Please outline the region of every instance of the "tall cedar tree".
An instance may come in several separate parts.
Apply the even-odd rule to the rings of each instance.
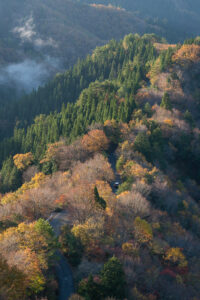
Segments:
[[[98,205],[99,206],[105,210],[107,205],[106,206],[106,201],[101,197],[100,196],[97,188],[95,185],[94,191],[94,195],[95,201]]]

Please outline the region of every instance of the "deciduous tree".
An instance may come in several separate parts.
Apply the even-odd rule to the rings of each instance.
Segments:
[[[88,134],[85,135],[82,140],[83,147],[90,152],[94,153],[95,152],[101,152],[107,150],[109,146],[109,141],[104,132],[101,130],[96,129],[96,130],[89,131]]]

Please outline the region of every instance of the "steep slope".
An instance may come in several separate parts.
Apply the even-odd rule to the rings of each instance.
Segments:
[[[55,112],[47,116],[41,115],[37,117],[32,125],[27,128],[23,128],[23,123],[16,128],[13,137],[3,140],[0,145],[1,161],[18,152],[27,152],[32,151],[37,159],[41,159],[48,143],[53,143],[65,136],[70,142],[76,137],[85,133],[88,126],[95,122],[104,123],[107,119],[128,122],[134,117],[142,120],[142,113],[140,109],[148,109],[148,105],[154,107],[155,113],[152,119],[160,123],[167,121],[173,126],[173,119],[179,130],[183,125],[183,131],[188,128],[184,118],[193,119],[198,129],[199,123],[199,50],[198,39],[191,44],[182,45],[182,48],[158,43],[155,37],[146,35],[142,37],[130,35],[118,43],[113,41],[105,47],[97,48],[92,56],[77,65],[72,74],[66,73],[56,78],[56,80],[52,83],[23,101],[30,101],[27,107],[34,107],[45,99],[44,107],[59,100],[59,108],[63,107],[60,113]],[[170,104],[175,109],[174,114],[170,112],[163,112],[163,117],[159,107],[166,92],[170,98]],[[192,146],[190,155],[194,155],[194,164],[198,164],[198,151],[193,153],[194,148]],[[71,93],[71,100],[78,98],[77,102],[65,105],[61,103],[67,103]],[[191,142],[196,144],[196,138],[191,137]],[[199,178],[198,171],[193,174],[195,178]],[[83,78],[87,79],[83,86]],[[159,50],[169,48],[168,50]],[[192,117],[186,116],[192,114]],[[138,110],[137,114],[134,109]]]
[[[170,41],[176,42],[181,41],[189,37],[199,35],[200,33],[199,29],[200,23],[199,19],[200,9],[200,5],[198,0],[146,0],[138,0],[134,1],[130,0],[125,1],[121,0],[112,0],[108,2],[117,7],[118,6],[124,8],[128,11],[133,11],[138,13],[140,17],[145,18],[152,24],[156,24],[164,30],[164,36]],[[98,3],[106,5],[109,3],[104,0],[82,0],[82,2],[93,3]]]
[[[22,128],[28,123],[29,125],[37,114],[53,112],[56,110],[60,111],[63,104],[74,102],[79,96],[81,92],[91,84],[91,89],[95,94],[95,86],[101,85],[101,83],[93,84],[96,80],[101,81],[118,77],[117,72],[120,71],[119,75],[120,77],[121,71],[119,70],[125,69],[125,78],[120,79],[128,82],[128,74],[125,67],[129,60],[135,57],[136,63],[135,72],[131,75],[130,82],[129,92],[135,93],[135,91],[138,87],[138,81],[145,77],[146,68],[145,64],[150,56],[150,58],[157,55],[151,40],[157,41],[157,37],[145,35],[142,39],[137,35],[130,35],[125,38],[125,40],[118,43],[116,41],[112,41],[106,46],[98,48],[94,51],[93,55],[75,65],[73,69],[56,77],[53,82],[51,82],[44,87],[33,93],[29,96],[16,103],[2,109],[1,113],[2,119],[5,118],[5,125],[6,123],[16,119],[18,128]],[[116,83],[102,83],[103,90],[108,88],[108,90],[112,89],[117,91],[121,87]],[[74,110],[72,117],[77,118],[79,113],[82,114],[82,106],[76,105],[77,109]],[[72,120],[69,124],[73,127],[75,131],[80,129],[75,129],[76,125]],[[2,136],[6,133],[4,124],[2,124]],[[143,51],[149,51],[149,52],[143,60]],[[44,115],[40,117],[37,117],[37,120],[43,122]],[[124,96],[128,95],[125,89],[122,93]],[[12,130],[15,125],[14,122],[10,124]],[[131,87],[131,80],[135,81]],[[70,127],[66,132],[71,132]],[[103,110],[101,113],[101,119],[103,116]],[[7,133],[10,133],[7,127]],[[48,138],[48,134],[45,138]]]
[[[109,79],[109,77],[114,75],[111,71],[116,73],[118,66],[121,68],[125,59],[126,61],[135,54],[142,51],[143,44],[148,43],[148,40],[152,38],[155,41],[161,41],[161,39],[154,36],[146,36],[141,44],[141,50],[132,48],[131,53],[122,46],[122,40],[118,46],[117,41],[111,41],[108,47],[97,48],[94,52],[92,56],[88,56],[85,60],[80,61],[72,68],[62,74],[57,74],[55,78],[43,87],[32,93],[13,103],[4,104],[0,110],[0,117],[1,121],[0,132],[1,138],[12,134],[15,123],[22,127],[31,124],[36,115],[41,114],[47,114],[56,110],[60,111],[63,103],[74,102],[78,97],[83,89],[88,87],[90,83],[96,80],[101,80]],[[138,40],[139,36],[135,35],[135,39]]]
[[[2,98],[7,98],[5,87],[10,81],[10,86],[16,85],[18,90],[21,88],[29,92],[40,84],[42,85],[48,77],[57,72],[65,69],[74,64],[78,57],[84,57],[93,50],[96,46],[104,44],[113,38],[118,39],[122,38],[126,34],[131,33],[160,32],[158,27],[147,24],[147,22],[130,13],[123,10],[112,9],[104,7],[94,7],[68,0],[61,0],[55,1],[51,0],[41,1],[37,0],[33,2],[24,0],[18,1],[10,0],[7,2],[0,0],[0,67],[0,87],[2,90]],[[10,93],[10,99],[14,98],[13,93]],[[26,76],[23,75],[26,71]]]
[[[0,225],[0,266],[3,271],[1,278],[0,297],[6,299],[24,300],[31,296],[41,299],[50,295],[56,299],[56,283],[51,266],[56,265],[55,250],[59,248],[72,267],[77,295],[73,295],[71,299],[83,299],[81,297],[91,300],[113,299],[178,300],[198,299],[200,292],[199,261],[200,239],[200,145],[200,103],[199,99],[200,55],[199,39],[191,39],[182,45],[161,44],[159,39],[151,35],[139,36],[130,34],[119,42],[112,41],[103,47],[97,48],[91,56],[76,65],[71,74],[66,73],[57,77],[53,84],[55,91],[51,100],[56,100],[56,93],[60,92],[59,96],[64,102],[66,93],[72,93],[75,86],[78,96],[72,94],[73,102],[63,104],[61,111],[35,117],[34,123],[26,128],[15,129],[13,137],[3,141],[0,145],[1,157],[6,159],[1,170]],[[56,233],[60,233],[58,244],[48,221],[52,213],[55,218],[52,224]],[[121,182],[117,190],[113,188],[113,181],[119,177]],[[48,97],[53,92],[47,90],[51,83],[43,89]],[[80,82],[85,79],[88,85],[82,90]],[[67,91],[71,79],[74,84],[72,91]],[[39,91],[33,95],[33,99],[42,98]],[[58,228],[62,222],[65,227]],[[114,159],[117,167],[113,166]]]

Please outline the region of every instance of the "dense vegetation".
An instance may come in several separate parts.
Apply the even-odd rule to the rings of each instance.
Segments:
[[[48,0],[44,1],[36,0],[32,2],[24,0],[17,1],[11,0],[7,3],[3,0],[0,0],[0,99],[0,103],[4,103],[8,101],[13,101],[21,95],[24,91],[28,93],[35,89],[40,85],[43,85],[58,72],[62,72],[74,64],[78,58],[82,58],[92,51],[96,46],[103,45],[113,38],[119,40],[126,34],[131,33],[137,33],[142,34],[150,32],[161,33],[160,29],[148,23],[134,14],[122,10],[91,6],[85,3],[78,2],[73,0]]]
[[[135,81],[140,79],[146,72],[145,61],[150,61],[156,55],[155,50],[149,41],[149,37],[148,36],[139,41],[136,37],[135,42],[126,49],[122,46],[122,41],[118,43],[114,40],[109,43],[109,46],[102,47],[95,50],[92,56],[88,56],[85,60],[79,60],[75,66],[63,74],[58,75],[49,83],[45,86],[16,102],[5,105],[0,109],[0,115],[2,123],[0,134],[1,138],[11,134],[16,123],[18,127],[23,127],[31,124],[36,115],[48,113],[61,110],[63,104],[67,104],[69,102],[75,102],[82,90],[88,87],[90,83],[97,80],[101,82],[107,79],[112,79],[118,76],[118,72],[120,72],[119,77],[129,60],[133,60],[133,56],[135,56],[135,61],[134,61],[136,77]],[[119,87],[123,79],[123,82],[128,80],[127,75],[123,74],[123,78],[119,78]],[[145,60],[140,67],[140,63],[144,56]],[[161,40],[155,37],[154,40]]]
[[[41,116],[36,118],[35,124],[47,122],[55,133],[52,135],[49,127],[50,140],[46,134],[40,133],[33,133],[46,139],[46,143],[56,141],[60,135],[69,136],[74,137],[81,134],[92,121],[102,121],[108,119],[117,118],[118,111],[125,116],[119,116],[119,119],[123,118],[128,119],[131,112],[126,111],[133,105],[133,96],[139,86],[139,82],[144,79],[149,67],[144,64],[156,57],[156,52],[148,36],[142,38],[130,36],[123,42],[112,41],[106,46],[95,50],[92,56],[88,56],[85,60],[79,62],[71,69],[65,73],[56,77],[55,79],[44,87],[12,105],[9,107],[0,108],[0,114],[2,119],[9,120],[18,120],[18,127],[23,127],[32,122],[36,115],[63,110],[58,114],[52,114],[48,117]],[[122,110],[116,109],[117,102],[113,100],[104,104],[104,95],[108,92],[108,97],[113,98],[113,94],[119,91],[119,97],[126,97],[125,102],[121,103]],[[15,138],[22,142],[24,131],[15,129]],[[92,98],[98,89],[102,90],[102,99],[99,99],[100,95],[96,95],[96,101]],[[28,131],[34,131],[35,127],[40,128],[40,126],[34,125],[27,130],[30,139],[33,139]],[[2,128],[2,136],[9,134],[9,125],[6,132],[5,128]],[[20,152],[27,151],[27,148],[13,149],[12,150]],[[74,102],[80,94],[80,98],[77,104],[69,104],[69,102]],[[32,141],[25,142],[32,150]],[[134,71],[130,74],[129,69],[134,67]],[[98,110],[93,111],[94,107],[98,104]],[[11,138],[6,144],[13,143]],[[129,61],[133,61],[133,66],[129,65]],[[45,151],[44,143],[40,146]],[[86,123],[81,123],[84,118]],[[6,153],[10,152],[5,149]],[[92,114],[96,114],[97,118]],[[88,111],[86,112],[86,106]]]
[[[4,103],[8,101],[13,101],[21,95],[24,91],[28,93],[40,85],[43,85],[58,72],[61,72],[75,63],[78,58],[82,58],[92,51],[96,46],[104,44],[113,38],[118,40],[126,34],[133,33],[154,33],[164,37],[169,41],[174,43],[181,42],[186,39],[199,35],[199,31],[200,23],[199,18],[200,8],[198,0],[183,0],[179,1],[175,0],[138,0],[134,1],[130,0],[111,0],[110,2],[103,0],[59,0],[55,1],[51,0],[42,1],[36,0],[33,2],[22,0],[18,1],[10,0],[7,4],[4,0],[0,0],[0,103]],[[10,126],[10,124],[4,121],[1,126]]]
[[[72,295],[71,300],[84,299],[150,299],[155,300],[198,299],[200,292],[199,264],[200,236],[200,209],[199,204],[200,190],[199,186],[200,176],[200,133],[199,128],[200,106],[200,52],[199,39],[189,39],[182,45],[163,44],[162,40],[153,35],[138,36],[130,34],[120,42],[112,41],[108,44],[95,50],[91,56],[79,61],[72,69],[58,76],[44,87],[24,98],[14,108],[11,104],[9,111],[5,110],[5,119],[15,118],[19,121],[12,137],[12,127],[1,136],[9,136],[0,142],[1,176],[0,225],[0,269],[1,273],[0,295],[2,299],[20,299],[39,298],[56,299],[57,284],[54,278],[55,250],[59,248],[72,267],[77,295]],[[67,212],[66,224],[62,228],[57,240],[52,228],[46,220],[53,211]],[[119,189],[113,183],[119,179]]]

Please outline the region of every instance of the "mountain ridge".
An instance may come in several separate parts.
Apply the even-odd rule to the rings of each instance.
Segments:
[[[56,100],[60,110],[37,115],[32,124],[18,124],[13,136],[0,142],[0,156],[2,163],[0,182],[0,262],[1,273],[0,297],[4,299],[26,300],[31,297],[57,299],[58,292],[63,293],[59,285],[60,280],[55,276],[56,254],[59,249],[72,267],[76,293],[70,299],[102,300],[108,297],[115,299],[173,300],[198,298],[200,290],[199,280],[200,220],[200,170],[200,85],[200,45],[199,38],[186,40],[183,44],[170,45],[154,35],[146,35],[142,36],[129,34],[120,41],[111,41],[103,47],[98,47],[91,56],[77,62],[73,69],[57,77],[30,97],[37,107],[40,102],[53,108]],[[51,215],[57,216],[53,227],[58,229],[60,222],[64,224],[57,239],[48,220]],[[29,116],[25,110],[24,117],[24,121]],[[68,102],[70,93],[72,102]]]

